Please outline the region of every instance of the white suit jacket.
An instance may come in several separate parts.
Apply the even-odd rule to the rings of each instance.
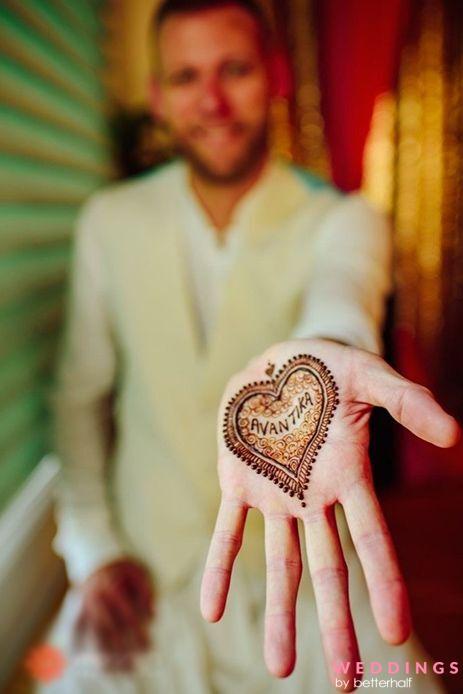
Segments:
[[[179,160],[141,177],[97,193],[84,206],[77,226],[67,322],[58,369],[54,401],[57,448],[63,467],[55,548],[64,556],[71,580],[79,581],[104,562],[130,552],[150,565],[161,588],[178,585],[203,558],[220,500],[216,469],[216,412],[227,379],[272,343],[295,337],[329,336],[378,353],[385,297],[390,288],[391,239],[388,221],[370,206],[360,193],[346,195],[294,166],[275,159],[268,166],[264,176],[247,195],[238,213],[242,239],[224,285],[221,302],[207,345],[200,340],[198,317],[187,276],[182,225],[188,222],[179,212],[186,185],[185,164]],[[261,530],[258,522],[248,529],[245,554],[251,562],[262,555]],[[115,419],[115,437],[110,437],[112,411]]]

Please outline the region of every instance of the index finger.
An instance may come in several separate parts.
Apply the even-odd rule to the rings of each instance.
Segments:
[[[216,623],[222,617],[226,603],[234,561],[241,547],[245,522],[247,513],[247,507],[237,500],[223,498],[219,510],[213,535],[211,541],[202,580],[200,602],[201,612],[205,620]]]

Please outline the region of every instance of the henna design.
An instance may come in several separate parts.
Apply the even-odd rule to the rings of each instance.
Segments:
[[[276,365],[269,361],[266,370],[265,368],[265,373],[270,377],[271,377],[273,373]]]
[[[321,360],[310,355],[299,355],[290,359],[270,380],[251,383],[243,387],[229,402],[225,411],[223,430],[226,446],[255,471],[272,481],[292,497],[296,495],[305,507],[304,497],[313,463],[327,436],[328,427],[338,403],[338,388],[329,370]],[[269,362],[266,372],[271,377],[275,366]]]

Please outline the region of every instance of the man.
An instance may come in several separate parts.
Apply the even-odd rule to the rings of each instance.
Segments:
[[[366,403],[387,405],[399,420],[438,445],[451,445],[457,435],[456,425],[423,390],[398,377],[377,355],[384,300],[390,285],[390,239],[387,224],[358,194],[345,196],[307,173],[270,157],[267,139],[269,110],[274,84],[271,41],[263,16],[251,0],[213,1],[165,0],[155,19],[158,68],[151,87],[153,111],[169,125],[182,158],[144,177],[97,193],[85,206],[78,225],[68,321],[55,398],[57,442],[64,467],[57,542],[76,588],[69,596],[54,636],[64,648],[66,619],[75,620],[75,637],[102,656],[97,665],[70,655],[70,666],[57,691],[262,692],[330,691],[334,658],[358,659],[346,601],[345,573],[334,521],[334,502],[343,495],[330,487],[333,479],[354,483],[359,477],[371,486],[358,497],[366,525],[382,522],[372,494],[368,460],[345,465],[342,446],[313,481],[324,506],[331,505],[309,556],[310,569],[327,561],[331,572],[314,582],[330,673],[324,669],[313,594],[307,581],[299,601],[299,662],[293,676],[284,680],[294,667],[294,603],[301,570],[294,510],[280,512],[280,501],[252,478],[233,478],[240,462],[222,452],[221,481],[224,497],[204,579],[202,607],[205,618],[216,621],[223,611],[232,559],[236,554],[248,505],[261,508],[266,517],[267,553],[282,547],[269,574],[265,658],[274,678],[266,672],[260,650],[265,601],[263,530],[258,512],[251,513],[240,564],[235,572],[227,613],[221,624],[209,625],[199,615],[199,583],[220,500],[216,471],[216,420],[220,399],[229,378],[236,374],[231,388],[261,377],[268,360],[280,367],[291,354],[308,352],[333,365],[347,419],[355,424],[356,437],[334,419],[332,433],[349,451],[365,449],[369,405],[356,406],[360,395],[371,386]],[[374,593],[378,575],[367,574],[375,616],[387,642],[402,643],[409,634],[406,598],[391,545],[384,529],[375,558],[371,550],[366,562],[374,573],[386,568],[392,593]],[[415,659],[417,652],[410,641],[399,650],[382,642],[373,625],[358,564],[352,559],[352,600],[364,659],[377,660]],[[116,438],[111,448],[106,403],[113,392]],[[416,691],[436,691],[436,683],[423,681]],[[345,691],[353,687],[351,667],[343,685]],[[350,553],[348,535],[341,529],[346,553]],[[338,613],[349,626],[335,626]],[[332,471],[323,485],[323,469]]]

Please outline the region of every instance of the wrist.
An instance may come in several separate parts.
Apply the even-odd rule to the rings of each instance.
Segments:
[[[302,338],[297,339],[319,340],[326,341],[341,345],[342,346],[353,347],[355,346],[351,343],[333,336],[317,335],[311,335],[310,337]]]

